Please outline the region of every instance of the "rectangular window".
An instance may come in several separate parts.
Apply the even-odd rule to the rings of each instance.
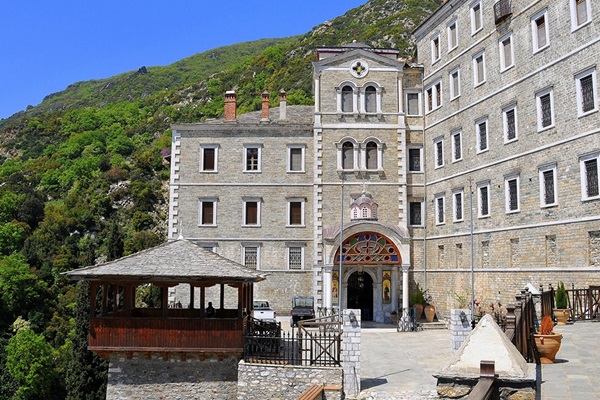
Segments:
[[[514,58],[512,42],[512,34],[508,34],[499,40],[500,61],[501,71],[507,70],[514,65]]]
[[[463,206],[464,193],[462,189],[459,191],[455,191],[453,194],[453,212],[454,222],[459,222],[463,221],[464,217],[463,212],[464,207]]]
[[[216,225],[216,199],[199,199],[199,225],[208,226],[212,226]]]
[[[435,204],[436,206],[435,211],[436,221],[436,225],[440,225],[445,223],[445,197],[442,195],[438,195],[435,199]]]
[[[450,52],[458,46],[458,42],[457,29],[456,21],[452,21],[447,27],[448,47],[448,52]]]
[[[409,224],[415,226],[421,226],[423,225],[423,221],[422,216],[423,215],[422,208],[422,202],[410,202],[409,205]]]
[[[502,110],[503,119],[504,137],[504,142],[506,143],[511,142],[517,139],[517,116],[516,112],[517,110],[516,105],[512,105],[507,107]]]
[[[432,60],[432,64],[439,60],[441,55],[440,40],[439,34],[436,35],[436,36],[431,39]]]
[[[244,167],[245,167],[244,171],[249,172],[261,172],[261,146],[251,145],[245,145],[244,156]]]
[[[255,199],[251,200],[244,200],[243,221],[243,225],[248,226],[260,226],[260,201]]]
[[[536,94],[536,99],[538,119],[538,131],[544,130],[544,129],[552,127],[554,124],[554,112],[553,93],[553,89],[548,89],[543,91]]]
[[[434,142],[435,160],[435,168],[439,168],[444,166],[444,156],[443,145],[444,143],[443,138],[439,138]]]
[[[489,191],[490,187],[489,183],[487,183],[478,185],[478,217],[481,218],[490,216],[490,204]]]
[[[462,131],[459,130],[452,133],[452,154],[453,162],[457,161],[462,160]]]
[[[457,68],[450,72],[450,98],[453,99],[459,96],[460,96],[460,72],[459,68]]]
[[[534,53],[543,49],[549,45],[549,38],[547,22],[547,10],[543,10],[531,18],[533,51]]]
[[[580,160],[581,177],[582,195],[582,200],[588,200],[600,198],[599,183],[599,163],[600,155],[596,153],[595,155],[583,157]]]
[[[505,193],[506,211],[507,213],[518,212],[520,208],[519,189],[519,176],[513,176],[505,178]]]
[[[441,81],[437,81],[437,82],[429,86],[426,90],[427,97],[426,108],[426,112],[430,112],[440,107],[441,105]]]
[[[572,31],[573,31],[590,22],[591,20],[591,0],[570,0],[571,17],[572,25]]]
[[[597,96],[594,94],[597,92],[596,73],[595,69],[591,69],[579,74],[575,78],[576,82],[578,113],[581,116],[598,110],[598,105]]]
[[[553,206],[557,205],[557,194],[556,190],[557,186],[557,182],[556,165],[545,167],[539,169],[540,193],[540,203],[541,207],[546,207]]]
[[[200,171],[207,172],[217,172],[217,157],[218,145],[201,145],[200,154]]]
[[[480,1],[476,1],[471,7],[471,27],[472,35],[473,35],[482,29],[482,11]]]
[[[288,269],[299,270],[303,268],[303,259],[304,247],[300,246],[293,246],[288,248]]]
[[[410,172],[421,172],[422,170],[421,155],[422,149],[420,148],[409,148],[408,150],[409,160],[409,164],[408,168]]]
[[[477,154],[488,150],[488,122],[487,118],[482,120],[476,121],[476,127],[477,149]]]
[[[288,211],[287,226],[304,226],[304,209],[305,199],[288,199]]]
[[[243,264],[247,267],[253,269],[259,269],[259,248],[254,246],[244,246],[243,249]]]
[[[305,146],[288,145],[288,172],[305,172]]]
[[[406,111],[407,115],[412,116],[417,116],[421,115],[421,92],[406,92]]]
[[[474,86],[480,85],[484,83],[486,79],[485,60],[485,52],[481,52],[473,56],[473,64],[474,82]]]

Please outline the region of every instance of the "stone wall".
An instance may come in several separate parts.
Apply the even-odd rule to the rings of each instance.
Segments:
[[[305,390],[314,385],[326,385],[339,386],[342,381],[342,369],[338,367],[312,367],[259,364],[247,363],[240,361],[238,368],[237,400],[253,400],[258,398],[267,400],[272,399],[285,400],[298,398]],[[327,399],[337,400],[341,398],[341,392],[337,391],[327,392]]]
[[[472,330],[471,325],[471,311],[467,309],[466,310],[460,309],[450,309],[450,320],[451,342],[451,350],[453,355],[458,350],[466,338]]]
[[[343,386],[345,395],[351,398],[356,397],[360,392],[361,388],[360,384],[361,378],[361,364],[360,360],[361,354],[361,310],[355,309],[343,309],[343,316],[342,354],[342,363],[344,374],[344,379]]]
[[[237,391],[237,372],[239,357],[226,357],[221,360],[216,356],[202,358],[197,354],[184,353],[178,354],[156,353],[112,353],[110,357],[107,391],[107,400],[159,399],[164,400],[174,399],[181,400],[203,399],[226,400],[235,398]]]

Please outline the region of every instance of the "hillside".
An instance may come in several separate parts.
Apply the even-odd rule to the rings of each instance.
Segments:
[[[223,110],[223,93],[234,88],[238,94],[238,111],[243,112],[260,109],[260,93],[269,89],[275,106],[278,89],[286,89],[289,104],[312,104],[312,64],[317,46],[338,46],[357,40],[373,46],[398,48],[404,57],[411,57],[415,51],[410,31],[439,4],[439,0],[373,0],[339,17],[315,27],[304,35],[279,39],[268,39],[219,48],[189,57],[168,66],[149,66],[105,79],[74,83],[60,92],[49,95],[39,104],[0,122],[0,328],[4,334],[0,336],[0,398],[18,398],[59,399],[102,398],[106,371],[102,363],[85,351],[86,315],[85,303],[76,299],[85,299],[85,288],[73,285],[61,272],[106,260],[111,260],[164,242],[167,215],[169,166],[164,158],[170,151],[171,138],[170,123],[193,122],[219,116]],[[30,372],[31,359],[40,360]],[[17,320],[20,331],[11,326]]]

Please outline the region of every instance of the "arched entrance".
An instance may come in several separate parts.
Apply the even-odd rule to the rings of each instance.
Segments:
[[[361,317],[363,321],[373,321],[373,280],[369,274],[361,271],[358,271],[351,274],[348,280],[348,298],[347,300],[348,308],[357,309],[361,309]]]

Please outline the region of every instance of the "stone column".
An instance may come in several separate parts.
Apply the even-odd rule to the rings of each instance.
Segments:
[[[343,309],[342,353],[343,385],[344,394],[348,398],[356,398],[360,392],[361,368],[361,364],[360,360],[361,354],[361,314],[359,309]]]
[[[402,307],[404,311],[408,310],[409,304],[409,271],[410,265],[403,264],[402,267]]]
[[[460,347],[472,330],[471,325],[471,310],[467,309],[451,309],[450,314],[451,345],[452,354],[456,353],[456,352]]]
[[[332,265],[324,266],[322,272],[323,274],[323,306],[329,311],[332,307]]]

